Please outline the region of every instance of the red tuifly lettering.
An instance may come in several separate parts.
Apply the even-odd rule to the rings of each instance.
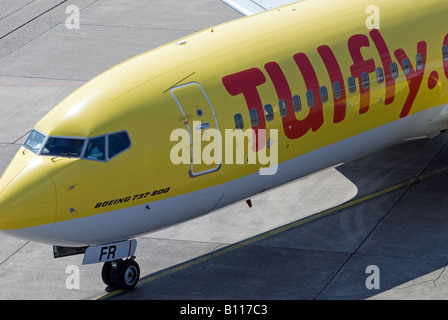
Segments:
[[[277,62],[269,62],[264,66],[274,86],[278,99],[282,103],[286,102],[287,112],[282,114],[282,122],[285,135],[290,139],[298,139],[311,130],[315,132],[321,128],[324,122],[323,107],[320,97],[320,85],[315,71],[309,59],[305,53],[298,53],[293,56],[306,86],[306,90],[313,93],[314,99],[314,105],[310,107],[306,118],[299,120],[295,117],[294,103],[290,86],[282,69]],[[365,60],[361,52],[362,48],[371,46],[367,35],[357,34],[350,37],[348,41],[348,47],[353,63],[350,67],[351,76],[358,79],[360,90],[360,102],[359,113],[363,114],[369,111],[370,105],[370,83],[369,74],[375,72],[375,63],[373,58]],[[229,93],[234,96],[243,94],[248,110],[255,109],[259,115],[264,115],[264,108],[259,94],[258,87],[266,82],[266,78],[263,72],[257,68],[252,68],[226,76],[221,80]],[[427,43],[422,41],[417,44],[417,64],[415,68],[403,49],[397,49],[394,54],[405,74],[409,88],[409,93],[400,114],[401,119],[409,114],[421,86],[425,71],[427,56]],[[326,68],[333,87],[334,109],[333,123],[339,123],[345,119],[347,110],[346,88],[343,76],[337,60],[330,46],[322,45],[317,50]],[[392,58],[388,46],[378,29],[372,29],[369,34],[380,56],[385,78],[385,105],[393,104],[395,98],[396,82],[391,71]],[[266,143],[265,129],[266,123],[264,116],[259,116],[259,121],[257,125],[252,127],[254,131],[254,140],[253,147],[254,151],[258,151],[265,147]],[[439,77],[437,71],[433,71],[428,79],[428,88],[432,89],[436,87]],[[443,64],[446,77],[448,78],[448,60],[446,56],[448,49],[444,47]],[[448,47],[448,33],[444,39],[443,45]]]
[[[395,95],[395,80],[392,76],[391,69],[392,59],[388,48],[381,34],[378,29],[374,29],[369,33],[380,55],[383,66],[384,73],[386,85],[386,92],[385,105],[389,105],[389,104],[393,103]]]
[[[364,85],[363,83],[362,74],[365,73],[369,74],[375,71],[375,64],[373,59],[364,60],[361,52],[361,48],[370,46],[369,40],[367,36],[361,34],[357,34],[349,38],[348,42],[348,46],[350,54],[354,63],[351,67],[351,73],[354,78],[358,78],[359,85],[360,89],[360,114],[364,114],[369,110],[370,104],[370,85]]]
[[[317,76],[311,63],[306,54],[302,53],[297,53],[293,57],[301,73],[305,83],[307,91],[311,91],[315,97],[319,97],[319,90],[320,88]],[[318,130],[324,123],[323,110],[321,99],[315,98],[314,101],[314,106],[310,108],[309,113],[307,117],[307,126],[314,132]]]
[[[264,65],[274,85],[279,101],[284,100],[286,103],[288,112],[282,117],[283,127],[286,136],[290,139],[297,139],[304,135],[311,129],[315,131],[320,128],[323,122],[323,117],[322,110],[312,110],[315,108],[311,108],[306,118],[302,120],[298,120],[295,115],[290,87],[279,65],[275,62],[271,62]],[[299,62],[305,72],[308,72],[307,67],[303,67],[301,62]]]
[[[408,83],[409,89],[409,93],[404,105],[400,114],[400,118],[406,117],[409,113],[415,100],[422,82],[425,70],[427,53],[427,47],[426,42],[422,41],[417,44],[417,54],[421,54],[422,62],[419,67],[414,68],[411,61],[406,54],[403,49],[397,49],[394,53],[396,58],[399,62],[405,74]],[[405,59],[407,59],[406,63],[410,65],[405,67]]]
[[[222,80],[225,87],[230,94],[234,96],[241,94],[244,96],[248,110],[256,109],[259,115],[264,115],[259,117],[259,122],[257,126],[253,126],[254,137],[253,142],[253,150],[258,151],[264,148],[266,141],[266,134],[259,134],[259,129],[266,129],[263,107],[261,99],[257,89],[257,87],[265,83],[266,79],[262,71],[257,68],[254,68],[243,71],[224,77]]]
[[[329,75],[331,83],[335,86],[339,82],[339,88],[333,88],[334,104],[334,111],[333,122],[338,123],[344,120],[346,113],[346,93],[344,81],[340,67],[336,58],[333,52],[329,47],[324,45],[325,46],[319,46],[317,50],[321,57],[325,65]],[[338,96],[337,89],[338,91],[340,96]]]

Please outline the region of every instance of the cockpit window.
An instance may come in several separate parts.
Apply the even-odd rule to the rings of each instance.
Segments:
[[[33,129],[23,146],[38,155],[59,157],[72,158],[82,158],[87,160],[100,161],[108,161],[131,147],[131,141],[127,131],[121,131],[112,133],[90,138],[53,136],[47,136]]]
[[[108,135],[108,158],[112,158],[120,153],[125,150],[129,148],[131,143],[127,132],[122,131],[124,132],[119,132],[111,134]]]
[[[84,145],[85,139],[70,138],[56,137],[50,137],[47,141],[41,153],[43,155],[55,156],[70,157],[80,157],[82,150]]]
[[[106,152],[105,151],[105,145],[106,145],[104,136],[101,137],[95,138],[93,138],[88,140],[88,142],[86,150],[84,154],[84,158],[91,160],[97,160],[104,161]]]
[[[28,149],[37,154],[39,151],[45,139],[45,135],[42,134],[35,130],[33,130],[28,137],[25,143],[24,142],[24,147]]]

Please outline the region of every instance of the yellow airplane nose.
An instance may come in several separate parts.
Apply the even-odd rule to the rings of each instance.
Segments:
[[[54,222],[56,210],[56,191],[54,183],[51,177],[40,167],[38,161],[28,163],[16,162],[13,161],[0,180],[0,230],[5,231],[9,234],[15,236],[22,238],[30,239],[34,238],[31,233],[28,237],[27,232],[32,232],[32,228],[38,226],[48,225],[48,227],[38,228],[40,233],[49,233]],[[36,236],[45,236],[45,234],[40,234]]]

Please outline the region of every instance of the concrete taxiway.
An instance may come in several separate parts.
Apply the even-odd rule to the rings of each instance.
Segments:
[[[19,240],[0,234],[0,299],[329,299],[446,299],[448,291],[448,277],[445,269],[448,259],[448,148],[448,136],[442,135],[430,140],[411,141],[337,167],[331,168],[252,198],[253,208],[241,202],[192,221],[138,238],[137,259],[141,268],[141,282],[132,292],[106,291],[101,279],[101,265],[81,266],[82,256],[53,259],[51,246]],[[93,77],[120,62],[138,54],[205,28],[240,17],[239,13],[217,0],[178,1],[110,0],[22,0],[12,1],[0,0],[0,155],[1,174],[37,121],[68,94]],[[75,21],[71,5],[79,9],[79,28],[73,28]]]

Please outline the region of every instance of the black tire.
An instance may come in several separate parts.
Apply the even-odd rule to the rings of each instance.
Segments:
[[[128,259],[119,264],[116,271],[116,279],[118,287],[126,290],[130,290],[134,288],[137,284],[139,280],[140,274],[140,270],[138,264],[134,260]]]
[[[117,285],[116,281],[113,280],[112,273],[113,271],[112,266],[112,262],[108,261],[110,262],[106,262],[103,264],[102,273],[101,272],[103,282],[108,286],[112,287],[116,287]]]

